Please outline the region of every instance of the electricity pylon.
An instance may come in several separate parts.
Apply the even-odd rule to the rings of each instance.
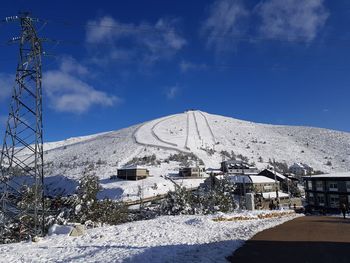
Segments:
[[[35,25],[40,20],[30,17],[29,13],[20,13],[19,16],[7,17],[3,22],[16,22],[20,23],[21,35],[11,40],[19,42],[19,58],[13,91],[0,160],[0,235],[0,243],[12,242],[29,239],[35,236],[41,236],[44,232],[44,208],[43,185],[44,176],[43,167],[43,135],[42,112],[42,63],[41,58],[42,52],[42,42],[37,33]]]

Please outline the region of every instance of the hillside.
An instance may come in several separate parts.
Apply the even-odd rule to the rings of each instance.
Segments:
[[[179,166],[179,162],[168,160],[171,154],[192,153],[202,160],[207,168],[218,168],[223,157],[221,151],[233,152],[247,157],[260,168],[266,167],[268,160],[274,158],[280,162],[285,162],[289,165],[295,162],[305,162],[317,170],[327,172],[348,171],[350,166],[350,133],[336,131],[318,128],[268,125],[255,123],[206,113],[201,111],[188,111],[183,113],[167,116],[117,131],[110,132],[45,144],[46,174],[50,192],[61,192],[65,194],[73,192],[79,179],[83,172],[95,172],[101,179],[101,183],[104,189],[101,193],[101,197],[135,199],[141,185],[144,197],[166,192],[173,187],[173,183],[165,178],[168,174],[175,173]],[[110,176],[117,174],[117,168],[146,156],[147,161],[142,163],[150,169],[152,177],[138,182],[128,182],[120,180],[109,180]],[[184,182],[189,186],[198,184],[198,180],[191,180]],[[156,160],[147,162],[154,153]],[[325,165],[329,160],[332,165]]]

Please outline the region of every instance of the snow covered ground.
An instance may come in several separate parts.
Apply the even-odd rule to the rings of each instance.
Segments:
[[[269,211],[261,211],[249,212],[246,211],[229,215],[224,215],[224,219],[234,216],[250,217],[252,220],[234,221],[213,221],[219,215],[201,216],[164,216],[151,220],[128,223],[121,225],[97,228],[89,230],[83,237],[72,237],[65,235],[54,235],[46,238],[36,243],[23,243],[4,245],[0,245],[0,262],[146,262],[154,263],[161,262],[226,262],[225,257],[230,255],[247,240],[257,233],[265,229],[270,228],[299,216],[295,214],[266,219],[259,219],[257,215],[269,213]]]
[[[190,111],[167,116],[120,130],[83,137],[73,138],[63,141],[44,144],[46,165],[45,170],[49,193],[71,194],[75,189],[77,182],[84,172],[95,173],[100,177],[103,189],[99,196],[117,199],[137,199],[137,192],[142,186],[145,197],[164,193],[172,189],[173,185],[166,177],[170,173],[177,173],[180,164],[176,162],[163,162],[171,154],[191,152],[201,159],[207,168],[219,168],[222,160],[221,151],[234,152],[248,157],[250,162],[255,162],[259,169],[265,168],[269,159],[275,159],[280,162],[286,162],[290,165],[296,162],[303,162],[318,170],[326,172],[339,172],[348,171],[350,166],[350,133],[336,131],[317,128],[268,125],[239,120],[222,116],[209,114],[201,111]],[[151,178],[136,182],[117,180],[109,180],[110,176],[117,174],[117,169],[136,157],[151,156],[153,153],[162,164],[158,165],[145,165],[150,169]],[[263,162],[259,162],[259,157],[263,157]],[[329,160],[332,165],[325,165]]]

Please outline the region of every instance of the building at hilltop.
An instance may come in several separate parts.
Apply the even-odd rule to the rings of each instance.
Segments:
[[[118,169],[117,173],[117,177],[121,179],[128,180],[138,180],[147,178],[149,175],[149,170],[146,168],[139,166],[131,166],[129,167],[125,167]]]
[[[302,163],[295,163],[288,168],[289,172],[294,174],[296,175],[303,176],[307,175],[312,174],[313,170],[313,168],[306,164]]]
[[[224,173],[231,174],[256,174],[258,173],[258,169],[256,167],[252,166],[245,162],[240,160],[228,160],[221,162],[221,169]]]
[[[306,199],[308,206],[312,209],[319,210],[323,210],[330,211],[328,210],[339,211],[340,204],[345,204],[348,208],[350,205],[350,171],[345,173],[341,173],[327,174],[308,176],[303,177],[305,181],[305,185]]]

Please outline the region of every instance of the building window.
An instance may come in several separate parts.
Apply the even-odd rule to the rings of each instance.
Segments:
[[[323,187],[323,182],[321,181],[316,181],[316,190],[319,191],[323,191],[324,190]]]
[[[312,190],[312,181],[310,180],[308,181],[307,182],[307,188],[310,190]]]
[[[329,191],[338,191],[338,186],[337,182],[329,182]]]
[[[309,193],[309,204],[314,204],[314,197],[313,193]]]
[[[330,198],[330,207],[335,208],[339,208],[339,196],[337,195],[330,195],[329,200]]]
[[[317,197],[317,201],[319,206],[324,206],[325,204],[325,198],[324,194],[318,194]]]
[[[272,186],[270,185],[265,185],[263,188],[265,191],[272,190]]]

